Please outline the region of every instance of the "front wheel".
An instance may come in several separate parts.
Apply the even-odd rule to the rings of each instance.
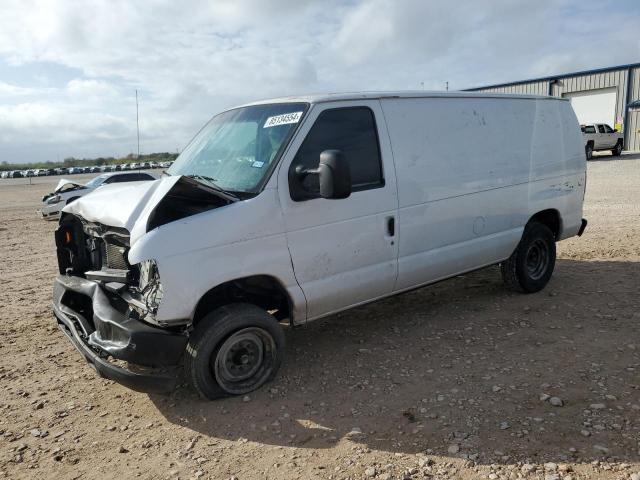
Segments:
[[[522,238],[511,257],[501,264],[501,273],[506,286],[512,290],[527,293],[533,293],[542,290],[549,281],[554,269],[556,256],[555,236],[546,225],[536,222],[532,222],[526,225]]]
[[[267,382],[274,378],[282,362],[285,342],[284,333],[280,325],[274,317],[257,306],[238,303],[221,307],[204,317],[197,326],[187,345],[185,366],[187,376],[195,390],[202,396],[210,400],[229,395],[243,395],[257,389]]]

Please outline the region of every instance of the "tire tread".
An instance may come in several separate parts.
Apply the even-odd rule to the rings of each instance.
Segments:
[[[232,395],[223,390],[212,375],[206,375],[197,353],[214,345],[212,352],[230,335],[235,331],[249,325],[240,323],[245,319],[249,319],[272,334],[278,349],[278,361],[270,376],[265,383],[272,380],[276,374],[281,363],[284,349],[284,332],[276,319],[264,310],[254,305],[245,303],[234,303],[217,308],[202,319],[191,335],[185,351],[185,374],[189,382],[201,397],[212,400]]]

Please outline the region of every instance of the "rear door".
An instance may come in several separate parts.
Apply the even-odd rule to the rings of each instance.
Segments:
[[[603,125],[605,132],[606,141],[609,147],[614,148],[617,143],[618,137],[617,132],[614,131],[609,125],[605,124]]]
[[[596,145],[596,149],[604,149],[608,147],[608,139],[606,134],[605,133],[605,129],[603,124],[598,124],[596,125],[597,131],[595,145]]]
[[[352,102],[335,102],[315,105],[309,112],[308,117],[289,149],[278,175],[278,189],[285,220],[287,238],[296,278],[307,299],[307,318],[312,319],[389,294],[393,291],[397,273],[397,260],[398,248],[396,238],[397,190],[392,156],[379,100]],[[301,185],[308,194],[307,198],[300,198],[300,183],[289,179],[297,166],[314,169],[318,165],[320,152],[330,149],[340,149],[350,164],[352,181],[352,192],[349,198],[331,200],[318,198],[318,176],[307,176]]]

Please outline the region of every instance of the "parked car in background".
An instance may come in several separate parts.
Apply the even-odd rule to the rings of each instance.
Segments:
[[[84,184],[67,179],[61,179],[52,193],[43,196],[42,201],[43,205],[39,212],[43,218],[48,218],[57,216],[66,205],[73,202],[79,198],[105,185],[128,182],[136,182],[156,180],[154,175],[144,172],[133,172],[129,173],[121,172],[104,173],[96,177]]]
[[[585,153],[588,161],[592,159],[594,151],[605,151],[610,150],[613,156],[620,156],[623,150],[624,137],[622,133],[613,129],[607,124],[584,124],[580,126],[585,144]]]
[[[507,288],[532,294],[543,289],[553,274],[557,241],[582,234],[587,224],[582,217],[586,177],[586,162],[578,122],[568,100],[546,97],[450,92],[391,93],[385,94],[364,93],[280,99],[243,106],[217,115],[197,134],[162,180],[139,185],[106,187],[65,207],[55,235],[59,273],[54,283],[53,306],[59,327],[101,375],[142,391],[171,390],[186,369],[186,380],[205,398],[247,394],[274,378],[283,360],[285,336],[280,322],[297,325],[486,266],[499,264]]]

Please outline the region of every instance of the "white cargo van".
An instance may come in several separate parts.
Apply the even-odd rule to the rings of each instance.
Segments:
[[[184,366],[189,383],[205,398],[250,392],[274,377],[284,356],[283,322],[298,325],[359,305],[489,265],[500,264],[506,286],[527,293],[539,291],[548,283],[555,264],[555,242],[581,234],[587,223],[582,217],[586,165],[580,128],[568,101],[556,98],[451,92],[445,93],[408,92],[325,95],[279,99],[238,107],[215,116],[195,137],[162,179],[152,182],[106,186],[64,208],[56,238],[60,274],[55,281],[53,304],[59,326],[101,375],[143,391],[171,390]],[[115,360],[130,362],[131,368],[120,367]]]

